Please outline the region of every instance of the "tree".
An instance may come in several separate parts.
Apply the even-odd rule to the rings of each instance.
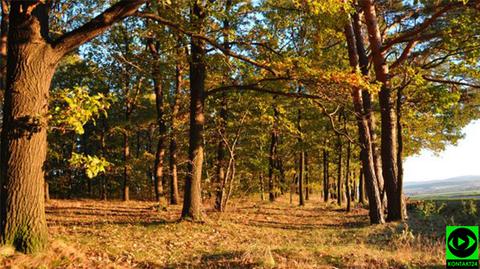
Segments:
[[[202,170],[204,154],[203,140],[205,119],[204,105],[205,99],[205,89],[206,67],[205,60],[206,54],[205,45],[205,41],[191,36],[190,84],[190,120],[189,143],[189,154],[188,173],[186,179],[185,190],[182,214],[182,219],[190,219],[194,221],[201,221],[203,218],[201,192]],[[199,34],[203,34],[205,29],[204,22],[206,15],[206,10],[202,3],[195,1],[192,7],[191,23]]]
[[[12,244],[20,251],[30,253],[38,251],[44,248],[47,242],[47,230],[44,209],[44,183],[43,164],[46,158],[47,144],[47,122],[49,87],[58,62],[66,54],[105,31],[114,23],[133,14],[145,1],[141,0],[120,1],[111,7],[91,21],[76,29],[63,35],[57,39],[51,40],[48,26],[50,1],[12,1],[10,8],[10,20],[8,40],[7,73],[4,113],[4,118],[1,141],[1,183],[2,187],[0,212],[2,240],[4,244]]]

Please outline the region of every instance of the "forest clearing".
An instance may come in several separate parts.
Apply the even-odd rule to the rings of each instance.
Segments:
[[[418,234],[400,223],[392,223],[386,226],[369,226],[366,208],[356,207],[349,213],[334,204],[325,204],[314,196],[306,206],[300,208],[283,198],[273,203],[253,198],[232,201],[232,207],[226,212],[219,214],[207,206],[208,219],[204,223],[178,222],[180,206],[173,206],[159,211],[154,202],[107,202],[88,200],[53,200],[46,207],[49,230],[51,236],[51,247],[44,253],[34,257],[16,253],[12,258],[3,256],[0,265],[7,266],[14,264],[20,268],[113,268],[444,268],[445,244],[442,235]],[[419,220],[409,220],[413,223]]]
[[[480,192],[478,162],[465,162],[478,157],[480,121],[480,0],[97,0],[0,0],[0,259],[0,267],[13,268],[436,268],[468,264],[479,269],[478,201],[473,200]],[[442,154],[474,134],[477,127],[478,134],[453,161],[426,167],[419,161],[415,170],[403,165],[416,156]],[[429,182],[451,174],[448,180]]]

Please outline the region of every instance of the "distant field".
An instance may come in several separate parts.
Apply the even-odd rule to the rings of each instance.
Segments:
[[[404,185],[404,192],[410,199],[417,200],[447,200],[454,199],[452,200],[463,199],[480,199],[480,176],[465,176],[463,177],[459,177],[436,181],[418,182],[406,182]]]
[[[407,196],[411,199],[416,200],[449,200],[470,199],[480,199],[480,191],[465,191],[461,192],[450,192],[440,193],[442,192],[437,193],[425,194],[411,195]]]

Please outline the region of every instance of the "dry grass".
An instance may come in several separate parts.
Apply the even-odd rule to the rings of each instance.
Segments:
[[[348,214],[333,205],[327,205],[315,199],[308,202],[306,207],[291,206],[285,198],[273,203],[250,199],[248,200],[233,200],[227,213],[220,214],[207,210],[208,219],[206,223],[177,222],[181,206],[170,206],[167,211],[160,210],[151,202],[102,202],[89,200],[81,201],[54,201],[47,206],[47,214],[52,246],[45,252],[34,256],[30,256],[0,250],[0,267],[5,268],[438,268],[444,267],[444,247],[442,238],[434,239],[413,234],[404,224],[391,224],[380,226],[368,226],[367,210],[358,207]]]

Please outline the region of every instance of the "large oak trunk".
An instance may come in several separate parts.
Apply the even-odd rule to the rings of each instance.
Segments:
[[[187,218],[196,221],[202,220],[202,208],[201,189],[202,169],[204,153],[203,140],[203,136],[205,120],[204,109],[206,67],[205,58],[205,42],[199,39],[192,38],[191,43],[190,81],[190,109],[189,154],[188,173],[186,178],[184,200],[182,214],[183,219]],[[195,2],[192,12],[194,17],[192,18],[193,24],[198,28],[199,32],[203,32],[203,22],[205,15],[199,3]]]
[[[44,208],[44,172],[43,168],[47,150],[47,126],[49,89],[51,80],[59,57],[46,41],[47,25],[48,20],[46,7],[41,3],[28,14],[27,4],[21,4],[17,1],[11,3],[11,15],[7,67],[7,81],[4,110],[4,118],[1,141],[1,230],[3,244],[13,244],[17,250],[29,253],[43,249],[47,241],[47,229]]]

